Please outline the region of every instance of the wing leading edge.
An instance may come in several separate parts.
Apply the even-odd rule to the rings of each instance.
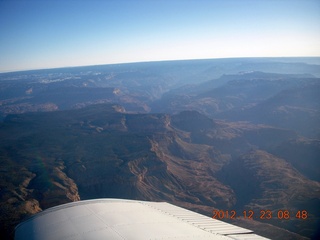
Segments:
[[[15,240],[55,240],[88,239],[92,240],[103,239],[121,240],[170,239],[201,239],[205,240],[210,239],[267,239],[253,233],[253,231],[220,221],[185,209],[165,202],[153,202],[129,200],[117,199],[97,199],[70,203],[51,208],[44,211],[19,224],[15,230]]]

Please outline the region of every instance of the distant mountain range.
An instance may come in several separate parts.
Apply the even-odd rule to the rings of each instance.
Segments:
[[[13,227],[26,217],[52,206],[81,199],[109,197],[169,202],[211,216],[214,209],[235,211],[243,217],[243,211],[253,210],[255,219],[220,219],[255,230],[258,234],[275,239],[315,239],[319,236],[320,212],[320,142],[319,115],[320,58],[290,59],[232,59],[143,63],[46,70],[0,74],[0,111],[3,119],[0,125],[0,213],[1,239],[12,239]],[[259,217],[267,210],[273,215],[271,219]],[[307,220],[300,218],[303,210],[307,212]],[[286,219],[280,214],[287,210],[290,215]]]
[[[225,119],[233,121],[247,121],[272,125],[279,127],[288,128],[310,137],[317,137],[320,132],[319,126],[320,118],[319,110],[320,108],[320,79],[304,75],[294,75],[272,74],[257,72],[252,73],[233,75],[225,75],[218,79],[207,82],[196,87],[190,87],[189,93],[187,89],[177,90],[173,93],[169,92],[152,104],[152,109],[155,111],[175,113],[185,110],[195,110],[212,117],[220,119]]]

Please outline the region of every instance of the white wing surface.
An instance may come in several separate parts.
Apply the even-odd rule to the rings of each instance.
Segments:
[[[172,239],[181,240],[234,239],[267,239],[255,234],[250,230],[235,226],[164,202],[153,202],[129,200],[117,199],[97,199],[70,203],[51,208],[39,213],[18,225],[15,230],[15,240],[73,240],[77,239],[100,240],[110,239],[113,240],[141,240]]]

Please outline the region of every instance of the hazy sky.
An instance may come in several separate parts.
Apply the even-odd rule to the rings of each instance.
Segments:
[[[320,0],[216,0],[103,0],[93,0],[89,1],[75,0],[0,0],[0,71],[7,71],[72,66],[143,61],[237,57],[292,56],[320,56]]]

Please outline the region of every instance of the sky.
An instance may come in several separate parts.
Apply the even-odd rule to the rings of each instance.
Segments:
[[[320,56],[320,0],[85,0],[0,0],[0,72],[61,67],[149,61],[192,59],[247,57]]]

